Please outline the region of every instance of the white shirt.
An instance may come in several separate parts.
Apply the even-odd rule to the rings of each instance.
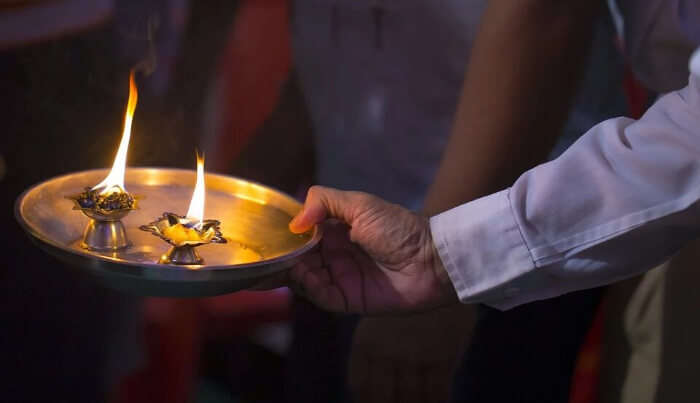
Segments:
[[[558,159],[539,166],[523,174],[512,187],[466,204],[432,218],[431,225],[434,241],[443,263],[462,302],[481,302],[500,309],[507,309],[530,301],[553,297],[572,291],[606,284],[632,276],[663,262],[690,240],[700,237],[700,69],[692,74],[688,87],[661,97],[638,122],[627,118],[610,119],[592,128]],[[690,65],[700,67],[700,51]]]
[[[293,2],[292,41],[295,67],[313,126],[316,155],[316,180],[318,184],[350,190],[362,190],[412,209],[419,209],[441,159],[449,134],[472,44],[487,0],[445,0],[437,3],[421,0],[383,1],[371,0],[301,0]]]
[[[293,3],[292,40],[295,67],[313,126],[316,155],[316,180],[318,184],[344,189],[369,192],[410,209],[419,210],[441,160],[448,140],[472,45],[487,0],[445,0],[439,1],[411,0],[299,0]],[[615,100],[618,91],[611,90],[610,82],[617,82],[617,64],[609,36],[601,28],[597,33],[587,71],[596,72],[585,78],[557,151],[567,147],[581,134],[601,120],[621,113]]]

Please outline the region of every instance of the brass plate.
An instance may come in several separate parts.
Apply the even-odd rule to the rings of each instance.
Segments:
[[[212,296],[255,287],[271,276],[292,266],[302,254],[314,247],[321,238],[320,229],[316,228],[308,233],[299,235],[291,233],[288,229],[289,220],[301,209],[301,204],[288,195],[262,185],[236,178],[214,174],[206,174],[206,195],[205,218],[221,220],[221,230],[228,243],[203,245],[197,249],[204,260],[204,265],[183,266],[159,264],[157,259],[171,247],[166,242],[146,232],[139,230],[139,226],[151,222],[165,212],[184,214],[188,207],[196,179],[196,172],[192,170],[153,168],[129,168],[126,173],[125,184],[128,191],[143,196],[138,208],[122,219],[132,246],[120,252],[99,252],[83,249],[80,245],[84,228],[89,221],[81,212],[72,210],[73,202],[65,198],[99,182],[107,175],[107,170],[93,170],[74,173],[54,178],[32,187],[18,198],[15,208],[16,219],[41,248],[60,259],[95,276],[107,286],[140,295],[185,297]]]

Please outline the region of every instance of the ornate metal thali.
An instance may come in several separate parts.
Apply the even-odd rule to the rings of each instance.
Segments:
[[[74,202],[65,198],[99,182],[109,170],[92,170],[69,174],[48,180],[29,189],[18,198],[15,208],[16,217],[24,229],[41,248],[61,260],[95,277],[106,286],[139,295],[185,297],[213,296],[257,287],[294,265],[303,254],[313,248],[322,237],[319,227],[305,234],[292,234],[288,228],[288,222],[301,208],[301,204],[290,196],[268,187],[238,178],[215,174],[206,174],[206,194],[205,217],[221,221],[220,230],[227,243],[202,245],[197,249],[205,263],[198,265],[179,265],[157,263],[170,246],[157,237],[138,228],[166,212],[185,212],[196,180],[196,172],[192,170],[157,168],[127,168],[125,186],[131,192],[141,196],[138,208],[122,219],[130,244],[128,248],[116,251],[101,251],[89,250],[82,246],[83,232],[90,218],[73,210]]]

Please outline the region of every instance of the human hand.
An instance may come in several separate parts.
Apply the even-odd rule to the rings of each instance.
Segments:
[[[457,302],[457,296],[433,244],[428,219],[371,195],[359,192],[347,192],[316,186],[309,190],[303,210],[291,221],[289,227],[292,232],[301,233],[333,217],[341,222],[326,222],[324,226],[324,236],[318,250],[305,256],[289,273],[292,288],[323,308],[334,311],[368,314],[421,311]]]
[[[442,403],[448,401],[453,374],[470,338],[476,316],[474,307],[469,305],[456,305],[419,314],[390,317],[369,317],[361,319],[354,333],[348,371],[348,383],[354,402],[372,403],[379,402],[432,403]]]

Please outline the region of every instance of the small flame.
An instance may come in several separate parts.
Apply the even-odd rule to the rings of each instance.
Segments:
[[[202,223],[204,216],[205,192],[204,163],[204,156],[197,153],[197,176],[195,188],[193,194],[187,214],[187,218],[195,219],[198,220],[197,228],[201,229]]]
[[[112,168],[108,176],[101,182],[92,189],[103,189],[100,193],[102,195],[125,191],[124,181],[127,153],[130,139],[132,122],[134,113],[138,98],[138,94],[134,79],[134,72],[132,71],[129,77],[129,96],[124,121],[124,125],[122,137]]]

